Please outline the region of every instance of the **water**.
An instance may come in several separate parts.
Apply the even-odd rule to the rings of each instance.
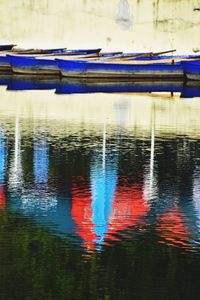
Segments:
[[[95,93],[57,94],[52,90],[15,90],[0,86],[0,267],[0,299],[179,299],[196,299],[199,285],[200,265],[200,124],[199,116],[200,98],[180,98],[181,90],[172,94],[168,91],[147,93]]]

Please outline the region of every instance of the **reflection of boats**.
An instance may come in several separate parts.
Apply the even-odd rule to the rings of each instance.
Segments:
[[[149,81],[145,80],[141,81],[121,80],[103,80],[99,81],[92,79],[74,79],[60,78],[56,76],[51,76],[47,77],[42,75],[38,76],[26,75],[19,75],[14,74],[10,75],[0,75],[0,85],[7,85],[7,90],[45,90],[55,89],[57,94],[71,94],[75,93],[79,94],[94,93],[136,93],[167,92],[172,93],[176,92],[181,93],[181,98],[200,97],[200,86],[198,81],[189,81],[185,82],[181,81]]]
[[[56,89],[56,94],[86,93],[140,93],[163,92],[170,92],[172,93],[177,92],[181,93],[181,97],[189,98],[194,97],[200,97],[200,86],[195,82],[189,82],[183,83],[183,81],[165,81],[161,80],[157,81],[137,80],[138,81],[124,80],[103,80],[99,81],[93,79],[81,80],[71,80],[66,78],[62,78]]]
[[[188,81],[184,84],[181,94],[181,98],[185,98],[200,97],[200,82],[198,81]]]
[[[196,80],[200,80],[200,60],[196,61],[183,61],[182,64],[184,72],[184,73],[188,79]]]
[[[113,93],[144,92],[181,92],[183,84],[183,81],[146,81],[116,80],[105,80],[97,81],[89,79],[85,80],[70,80],[63,77],[61,81],[56,89],[56,93],[59,94],[82,93]]]
[[[12,75],[7,83],[7,90],[37,90],[54,89],[58,86],[60,81],[58,77],[48,77],[37,76],[37,77],[29,75],[23,76],[25,75]],[[1,79],[0,81],[1,83]]]

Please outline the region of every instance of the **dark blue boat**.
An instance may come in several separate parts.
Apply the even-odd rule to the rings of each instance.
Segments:
[[[48,58],[50,59],[41,58],[37,58],[29,56],[21,56],[7,55],[8,58],[13,72],[15,73],[28,74],[38,74],[47,75],[58,74],[60,73],[58,68],[57,63],[54,59]],[[45,67],[44,69],[41,67]]]
[[[0,51],[8,51],[12,50],[14,46],[17,46],[13,44],[7,44],[5,45],[0,45]]]
[[[29,74],[40,74],[45,75],[60,74],[60,70],[59,70],[57,61],[53,58],[56,58],[52,55],[46,57],[37,55],[37,57],[29,55],[30,56],[18,55],[7,55],[8,65],[9,63],[14,73]],[[66,58],[70,59],[71,56],[77,58],[77,60],[80,56],[82,59],[86,58],[92,54],[94,53],[98,53],[101,49],[99,47],[98,49],[68,50],[63,54]]]
[[[56,59],[57,63],[62,75],[66,77],[80,77],[103,78],[170,78],[183,78],[183,69],[181,63],[147,63],[149,64],[130,62],[94,62],[80,61],[72,60]]]
[[[5,55],[0,55],[0,69],[1,73],[2,71],[4,72],[11,71],[11,67],[8,57]]]
[[[182,64],[184,73],[187,78],[193,80],[200,80],[200,60],[197,60],[193,61],[183,61]]]

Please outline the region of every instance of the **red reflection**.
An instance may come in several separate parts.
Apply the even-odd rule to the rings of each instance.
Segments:
[[[188,243],[189,239],[189,234],[187,226],[184,224],[184,220],[185,216],[180,210],[180,209],[177,204],[176,206],[175,204],[174,208],[170,209],[168,213],[159,216],[158,219],[160,223],[159,227],[157,229],[160,233],[161,237],[165,239],[165,243],[170,246],[177,246],[181,248],[187,248],[189,247]]]
[[[116,235],[118,231],[126,230],[129,226],[143,226],[146,224],[143,219],[147,214],[150,208],[143,194],[142,184],[134,184],[130,185],[117,186],[115,195],[113,199],[112,210],[109,218],[107,234],[105,236],[107,246],[111,240],[116,240],[115,234]],[[81,238],[85,241],[85,247],[89,250],[94,250],[96,245],[95,241],[97,237],[94,231],[93,215],[92,206],[92,199],[90,191],[88,186],[82,181],[81,184],[79,180],[79,184],[74,183],[72,189],[72,217],[78,227],[77,232]]]
[[[6,197],[5,193],[4,188],[3,186],[0,186],[0,210],[2,210],[6,208]]]
[[[83,178],[81,178],[81,182],[73,184],[72,189],[72,209],[71,211],[72,217],[78,227],[78,229],[76,233],[85,241],[84,246],[89,250],[93,250],[95,247],[95,242],[96,236],[93,230],[94,225],[92,221],[92,205],[91,207],[92,200],[90,191],[88,186],[85,185]],[[80,182],[80,177],[79,180]]]
[[[108,239],[115,240],[114,235],[118,232],[126,229],[131,226],[143,226],[147,223],[143,219],[148,213],[150,207],[143,195],[143,188],[142,184],[133,184],[128,186],[118,186],[116,192],[113,204],[112,211],[110,218],[108,234]]]

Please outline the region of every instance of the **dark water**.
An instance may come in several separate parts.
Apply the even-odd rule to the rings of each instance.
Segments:
[[[197,299],[199,287],[200,263],[200,124],[199,116],[200,98],[184,99],[167,94],[121,95],[96,94],[84,95],[56,95],[47,91],[8,92],[1,87],[0,119],[0,299],[160,299]]]

